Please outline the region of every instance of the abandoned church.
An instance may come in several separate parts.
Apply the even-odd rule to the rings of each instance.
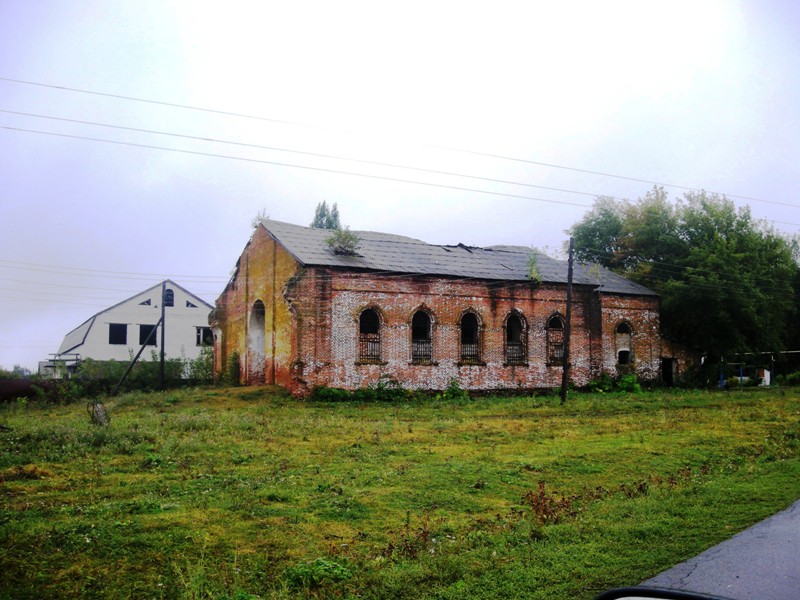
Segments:
[[[442,390],[454,380],[465,390],[528,390],[560,386],[563,366],[568,264],[525,247],[507,246],[479,247],[434,245],[404,236],[362,231],[356,232],[357,243],[350,253],[335,252],[330,245],[332,230],[309,228],[271,220],[261,220],[239,259],[234,273],[211,314],[216,375],[231,371],[231,360],[243,384],[277,384],[297,395],[306,395],[317,385],[355,390],[389,378],[410,389]],[[613,377],[634,371],[641,380],[671,380],[683,366],[660,337],[659,300],[655,292],[596,266],[574,265],[570,346],[570,379],[580,387],[606,373]]]

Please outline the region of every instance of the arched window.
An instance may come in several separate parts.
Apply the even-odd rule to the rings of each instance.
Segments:
[[[412,344],[412,363],[430,363],[432,360],[432,345],[431,318],[429,314],[422,310],[415,312],[412,318],[411,328]]]
[[[632,330],[630,324],[626,322],[620,322],[616,328],[615,334],[617,363],[621,365],[628,365],[633,362],[632,345]]]
[[[547,348],[548,364],[553,365],[563,365],[565,346],[564,335],[565,327],[564,322],[559,315],[554,315],[548,320],[547,327]]]
[[[381,356],[380,318],[376,310],[369,308],[361,312],[359,319],[359,360],[362,362],[380,362]]]
[[[167,288],[164,293],[164,307],[174,307],[174,290]]]
[[[478,318],[474,313],[468,312],[463,315],[460,323],[461,345],[460,353],[461,361],[465,363],[480,363],[481,359],[480,348],[480,330]]]
[[[505,331],[505,351],[506,363],[510,365],[521,365],[526,363],[527,352],[526,345],[526,329],[524,321],[519,314],[512,313],[506,320]]]
[[[247,371],[246,380],[248,384],[255,385],[261,385],[265,383],[266,335],[266,308],[264,304],[261,300],[256,300],[251,308],[247,330]]]

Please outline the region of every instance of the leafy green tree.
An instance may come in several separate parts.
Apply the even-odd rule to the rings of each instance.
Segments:
[[[326,201],[322,200],[316,207],[314,217],[309,227],[316,228],[329,229],[336,230],[341,229],[340,218],[337,204],[335,203],[329,208]]]
[[[725,197],[704,192],[689,192],[676,204],[670,203],[663,189],[657,187],[635,202],[599,197],[592,210],[569,231],[575,242],[577,260],[599,263],[660,293],[662,327],[666,336],[707,353],[712,360],[742,352],[782,350],[789,342],[792,332],[800,331],[796,323],[796,285],[800,280],[795,243],[781,235],[763,221],[754,220],[748,208],[738,208]]]

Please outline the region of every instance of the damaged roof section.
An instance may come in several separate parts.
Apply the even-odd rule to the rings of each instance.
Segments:
[[[328,246],[327,240],[332,234],[331,230],[305,227],[264,218],[260,225],[302,265],[309,267],[316,266],[410,274],[458,277],[507,281],[530,281],[530,256],[535,253],[537,270],[543,283],[567,283],[568,261],[557,260],[528,247],[499,245],[483,248],[463,245],[433,245],[410,237],[369,231],[353,231],[359,238],[356,256],[335,254]],[[591,286],[605,293],[655,296],[656,292],[622,277],[598,265],[585,265],[575,264],[573,276],[573,284]]]

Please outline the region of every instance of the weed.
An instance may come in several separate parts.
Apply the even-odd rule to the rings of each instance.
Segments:
[[[576,496],[566,496],[557,492],[547,492],[545,482],[540,480],[537,490],[529,490],[521,499],[522,504],[528,507],[539,525],[554,524],[561,522],[563,519],[572,517],[577,513],[577,509],[575,505]]]
[[[316,589],[327,583],[335,583],[348,580],[353,577],[352,571],[346,566],[331,560],[318,558],[312,561],[304,562],[285,568],[283,575],[291,589]]]

